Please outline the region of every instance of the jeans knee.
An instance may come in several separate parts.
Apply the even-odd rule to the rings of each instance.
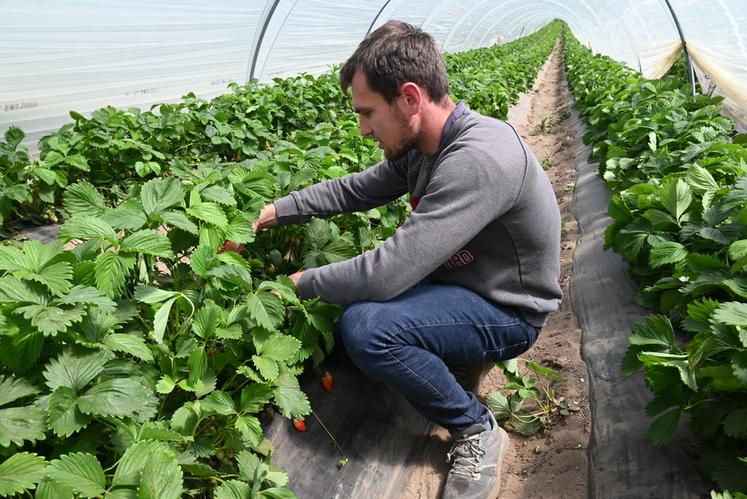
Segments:
[[[388,347],[389,339],[387,328],[386,314],[379,302],[360,301],[348,306],[343,313],[340,322],[340,330],[343,343],[348,354],[353,359],[360,360],[373,359],[385,352]]]

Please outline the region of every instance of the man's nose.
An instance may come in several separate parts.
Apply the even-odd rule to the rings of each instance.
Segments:
[[[361,117],[359,121],[360,123],[360,132],[363,137],[371,135],[373,131],[371,127],[368,122],[368,120],[362,117]]]

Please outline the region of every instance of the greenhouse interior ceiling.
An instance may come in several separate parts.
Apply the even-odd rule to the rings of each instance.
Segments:
[[[177,101],[190,91],[205,99],[226,92],[228,82],[266,81],[305,72],[317,75],[344,61],[368,32],[393,18],[417,25],[434,36],[444,52],[457,52],[508,42],[538,30],[557,17],[567,23],[582,44],[640,71],[648,79],[662,76],[682,51],[684,41],[703,91],[726,96],[725,109],[744,127],[747,104],[747,30],[747,1],[647,0],[628,2],[609,0],[547,0],[536,2],[521,0],[351,0],[345,3],[315,0],[217,1],[101,1],[94,3],[80,0],[27,2],[10,0],[3,3],[0,21],[0,132],[14,125],[26,131],[28,140],[34,140],[70,121],[70,109],[85,114],[103,106],[147,108],[156,103]]]

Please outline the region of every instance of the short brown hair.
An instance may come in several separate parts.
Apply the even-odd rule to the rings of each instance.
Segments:
[[[388,21],[365,38],[340,70],[341,86],[344,92],[349,88],[356,71],[363,71],[370,88],[380,94],[390,103],[400,95],[402,83],[413,82],[427,91],[432,101],[437,102],[448,94],[448,79],[443,59],[435,41],[431,35],[412,25],[399,21]]]

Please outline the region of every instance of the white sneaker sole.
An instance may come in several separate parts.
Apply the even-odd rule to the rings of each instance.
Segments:
[[[501,445],[498,452],[497,477],[493,490],[492,490],[488,499],[497,499],[499,496],[503,472],[502,467],[502,463],[509,446],[510,440],[508,435],[503,428],[499,426],[498,429],[501,436]]]

